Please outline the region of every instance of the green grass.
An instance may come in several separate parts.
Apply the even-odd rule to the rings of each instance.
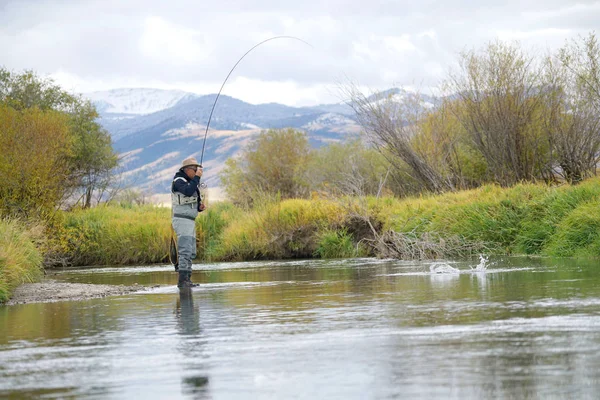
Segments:
[[[73,211],[65,214],[63,229],[60,233],[60,245],[68,260],[75,265],[114,265],[143,264],[160,262],[168,260],[168,248],[171,231],[170,209],[150,206],[128,207],[110,206],[101,206],[90,209]]]
[[[592,206],[586,207],[584,214],[576,209],[583,204],[600,200],[600,179],[594,178],[575,186],[550,187],[543,184],[521,184],[508,189],[492,185],[472,190],[436,196],[425,196],[400,200],[371,200],[372,215],[388,229],[414,235],[422,235],[428,232],[449,238],[460,238],[465,242],[483,242],[490,252],[504,254],[534,254],[560,256],[595,257],[600,255],[600,243],[595,245],[595,219],[600,212]]]
[[[580,256],[599,255],[598,251],[600,242],[600,214],[598,210],[600,206],[600,201],[596,200],[578,206],[561,220],[556,229],[556,233],[548,240],[548,244],[543,249],[544,254],[552,256]]]
[[[328,229],[319,233],[318,236],[317,248],[315,252],[316,256],[329,259],[334,258],[345,258],[356,257],[362,255],[360,247],[356,245],[352,235],[347,232],[346,229],[334,230]]]
[[[227,202],[217,203],[201,213],[199,215],[196,221],[197,241],[197,258],[208,261],[218,260],[218,249],[221,243],[221,239],[223,231],[231,222],[242,216],[243,211],[232,204]]]
[[[23,283],[39,281],[43,275],[42,263],[43,257],[36,244],[41,238],[41,226],[35,226],[26,227],[18,220],[0,219],[0,303],[4,302],[9,299],[15,287]]]

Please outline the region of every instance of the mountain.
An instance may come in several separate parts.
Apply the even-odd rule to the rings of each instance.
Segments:
[[[178,168],[182,159],[193,156],[200,160],[209,115],[215,100],[216,94],[200,95],[182,91],[153,89],[115,89],[110,91],[89,93],[85,96],[94,102],[100,115],[100,122],[111,135],[115,149],[121,156],[121,176],[126,184],[151,193],[169,193],[171,178]],[[207,134],[202,162],[205,168],[205,182],[210,186],[219,186],[218,175],[228,158],[236,155],[255,137],[265,129],[289,127],[306,131],[311,146],[317,147],[359,136],[360,130],[352,108],[345,104],[326,104],[310,107],[292,107],[274,103],[253,105],[226,95],[220,95]],[[408,94],[397,88],[376,95],[371,101],[379,101],[383,98],[391,96],[395,99],[400,99]],[[422,98],[422,106],[429,107],[437,101],[432,98]]]
[[[119,115],[126,115],[130,114],[137,115],[148,114],[163,110],[192,99],[199,96],[192,93],[178,90],[167,90],[143,88],[137,89],[126,88],[124,89],[115,89],[107,91],[100,91],[89,93],[85,96],[96,105],[96,108],[101,114],[108,115],[114,114]]]
[[[121,175],[125,184],[153,193],[169,193],[170,182],[182,159],[193,155],[200,160],[209,115],[217,95],[197,95],[189,92],[157,89],[115,89],[108,91],[91,93],[84,95],[94,103],[100,115],[99,121],[112,136],[114,148],[121,154]],[[219,186],[218,173],[222,170],[225,161],[236,154],[257,135],[265,129],[290,127],[306,131],[311,145],[317,147],[358,135],[360,130],[354,118],[352,109],[344,104],[321,105],[313,107],[291,107],[275,103],[253,105],[225,95],[220,95],[214,111],[207,136],[202,163],[205,168],[205,180],[209,186]]]

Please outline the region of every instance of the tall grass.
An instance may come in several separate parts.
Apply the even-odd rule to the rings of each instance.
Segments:
[[[595,216],[600,215],[600,211],[591,206],[586,207],[584,212],[576,211],[579,205],[600,200],[600,179],[594,178],[575,186],[550,187],[543,184],[521,184],[507,189],[492,185],[472,190],[436,196],[424,196],[400,200],[382,199],[374,203],[385,203],[386,207],[375,204],[371,207],[374,211],[373,216],[383,224],[384,230],[421,237],[431,234],[468,247],[485,247],[489,253],[512,254],[540,254],[558,256],[600,256],[600,244],[594,245]],[[577,235],[585,236],[585,240]]]
[[[90,209],[73,211],[65,214],[65,219],[60,239],[60,243],[70,262],[76,265],[104,265],[108,264],[117,265],[154,263],[168,260],[168,249],[171,232],[171,211],[167,208],[148,206],[128,207],[100,206]]]
[[[568,256],[574,254],[574,252],[558,245],[557,241],[562,233],[561,222],[572,213],[579,205],[600,199],[600,180],[592,179],[575,186],[565,186],[547,191],[544,195],[532,200],[529,205],[527,214],[521,223],[521,227],[516,245],[517,251],[527,254],[537,254],[541,253]],[[555,244],[549,244],[552,239]],[[592,215],[596,214],[593,209]],[[554,248],[549,250],[548,246]]]
[[[25,227],[19,220],[0,219],[0,303],[4,302],[9,299],[14,288],[22,283],[38,281],[43,275],[42,263],[43,257],[35,244],[42,238],[42,228],[38,226]]]
[[[249,211],[227,203],[217,203],[200,214],[196,222],[198,250],[198,259],[214,261],[311,257],[343,257],[367,254],[385,256],[423,257],[451,257],[475,251],[502,254],[535,254],[557,256],[600,256],[600,179],[591,179],[576,186],[549,187],[543,184],[523,184],[508,188],[491,185],[468,191],[401,199],[391,198],[298,199],[284,200],[265,198]],[[66,213],[61,227],[55,233],[66,256],[76,265],[153,263],[167,261],[171,222],[169,209],[141,206],[127,208],[112,206]],[[369,248],[359,247],[357,243],[370,244]]]
[[[345,214],[343,207],[335,202],[323,200],[292,199],[281,201],[265,202],[235,219],[225,228],[216,254],[219,259],[232,260],[259,259],[272,259],[298,257],[312,257],[317,248],[317,233],[326,228],[335,228],[340,227],[344,220]]]
[[[582,204],[576,208],[560,221],[556,230],[556,234],[549,238],[548,245],[543,249],[543,253],[554,256],[571,256],[578,255],[583,256],[593,254],[598,255],[600,248],[600,214],[598,210],[600,206],[600,201],[595,200],[590,202]]]
[[[346,229],[335,230],[331,229],[327,229],[317,234],[317,247],[315,251],[315,256],[322,258],[348,258],[366,255],[366,250],[360,243],[356,244],[351,234],[348,233]]]
[[[197,258],[208,261],[218,260],[218,251],[221,241],[221,237],[224,229],[234,221],[242,216],[243,212],[240,208],[236,207],[231,203],[225,202],[220,202],[210,207],[206,210],[200,213],[196,221],[197,241]]]

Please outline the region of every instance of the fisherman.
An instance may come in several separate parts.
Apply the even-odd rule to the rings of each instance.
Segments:
[[[172,225],[177,237],[177,252],[178,264],[175,269],[179,272],[178,283],[178,288],[187,288],[199,285],[192,283],[191,279],[192,269],[192,261],[196,256],[196,240],[195,219],[200,211],[201,213],[205,208],[199,189],[200,179],[203,173],[202,165],[199,164],[195,158],[188,158],[182,161],[182,166],[173,178],[171,190],[172,194]]]

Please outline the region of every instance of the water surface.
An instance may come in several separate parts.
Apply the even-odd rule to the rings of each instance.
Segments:
[[[366,259],[197,264],[192,278],[202,286],[181,293],[175,286],[177,277],[170,266],[127,267],[60,270],[54,278],[71,282],[159,286],[150,292],[101,299],[8,306],[0,306],[0,398],[191,398],[236,399],[243,398],[302,399],[437,398],[441,399],[488,398],[597,398],[600,388],[600,265],[596,262],[515,258],[492,259],[485,272],[474,271],[480,260],[446,261],[446,273],[436,273],[436,263]]]

